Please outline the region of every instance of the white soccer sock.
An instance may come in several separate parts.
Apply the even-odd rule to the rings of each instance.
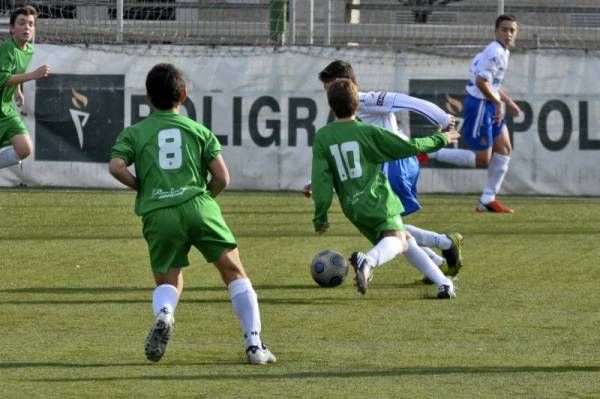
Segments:
[[[13,146],[8,146],[0,149],[0,169],[15,165],[20,163],[21,161],[20,157],[17,154]]]
[[[464,167],[475,168],[476,164],[476,159],[475,154],[473,151],[462,149],[447,148],[443,148],[435,152],[428,154],[429,158],[437,160],[437,161]]]
[[[487,183],[480,198],[481,203],[486,204],[494,200],[496,195],[500,188],[508,169],[508,165],[510,160],[509,156],[493,153],[488,166],[488,178]]]
[[[153,312],[156,317],[159,314],[162,308],[166,308],[173,314],[178,303],[179,297],[176,287],[170,284],[161,284],[154,289],[152,303]]]
[[[436,266],[440,267],[443,263],[444,263],[445,259],[430,248],[421,246],[421,249],[426,253]]]
[[[417,244],[414,238],[408,238],[408,250],[403,254],[409,262],[430,280],[438,286],[444,285],[452,285],[452,283],[440,270]]]
[[[452,241],[444,234],[441,234],[431,231],[424,230],[412,225],[405,225],[405,228],[408,233],[414,237],[417,243],[421,247],[430,247],[439,248],[443,250],[449,249],[452,245]]]
[[[370,250],[368,251],[366,255],[369,262],[374,268],[378,267],[391,260],[403,251],[403,243],[401,239],[397,237],[384,237]]]
[[[261,342],[260,338],[261,324],[259,308],[256,294],[249,279],[247,278],[241,278],[231,282],[228,287],[234,311],[239,319],[244,335],[246,348],[250,346],[260,346]]]

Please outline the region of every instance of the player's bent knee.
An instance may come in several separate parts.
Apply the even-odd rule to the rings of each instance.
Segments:
[[[18,157],[22,160],[26,158],[31,154],[32,150],[32,144],[30,139],[28,135],[18,135],[13,139],[12,144]]]

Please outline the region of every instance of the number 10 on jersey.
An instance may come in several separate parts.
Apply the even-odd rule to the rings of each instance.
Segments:
[[[360,148],[358,142],[353,141],[335,144],[329,147],[331,153],[335,161],[339,177],[342,182],[348,179],[358,178],[362,176],[362,170],[360,162]]]

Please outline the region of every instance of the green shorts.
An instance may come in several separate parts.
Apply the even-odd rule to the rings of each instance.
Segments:
[[[151,264],[153,272],[166,274],[170,268],[184,267],[189,265],[188,254],[192,245],[197,248],[208,262],[215,262],[227,248],[235,248],[237,244],[233,235],[223,219],[219,206],[215,200],[208,195],[198,195],[193,198],[176,206],[157,209],[143,216],[143,233],[148,245]]]
[[[376,244],[382,237],[383,232],[388,231],[404,231],[405,229],[402,221],[400,215],[391,216],[386,219],[382,219],[379,223],[377,222],[373,222],[364,224],[359,221],[350,220],[358,229],[372,244]]]
[[[28,134],[27,128],[22,121],[18,116],[9,117],[0,119],[0,148],[10,145],[13,137],[17,135],[24,134]]]

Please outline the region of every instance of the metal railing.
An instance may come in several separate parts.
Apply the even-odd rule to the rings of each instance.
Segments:
[[[8,15],[10,10],[23,4],[31,4],[40,11],[37,42],[63,44],[157,44],[282,46],[286,45],[385,48],[397,50],[412,48],[427,49],[452,46],[457,48],[481,45],[493,38],[493,22],[500,11],[516,15],[522,26],[518,42],[519,48],[573,48],[600,49],[600,3],[594,0],[308,0],[179,0],[146,1],[126,0],[72,0],[68,1],[0,1],[0,30],[8,33]]]

